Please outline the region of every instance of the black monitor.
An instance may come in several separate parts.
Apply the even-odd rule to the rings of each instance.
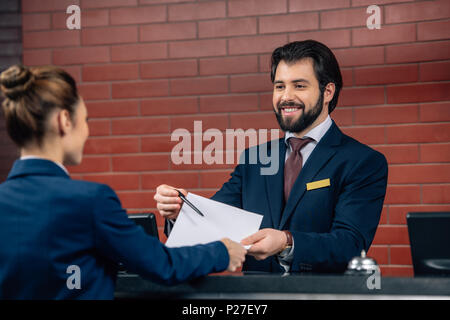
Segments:
[[[141,226],[148,235],[153,236],[159,239],[159,237],[155,215],[152,213],[145,213],[143,214],[131,214],[127,215],[138,225]]]
[[[450,212],[409,212],[406,217],[410,242],[414,273],[415,276],[450,276]]]

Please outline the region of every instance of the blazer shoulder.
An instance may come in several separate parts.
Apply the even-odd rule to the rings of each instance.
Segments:
[[[378,162],[387,164],[387,160],[384,154],[361,142],[343,133],[342,142],[342,147],[349,151],[345,153],[349,156],[356,159],[367,158],[373,159],[373,160]]]

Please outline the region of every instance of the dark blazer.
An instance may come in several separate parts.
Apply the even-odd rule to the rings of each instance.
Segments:
[[[371,244],[379,221],[386,190],[388,169],[385,157],[380,153],[344,134],[340,130],[334,122],[330,128],[317,145],[303,167],[294,185],[287,203],[284,200],[284,169],[286,146],[283,138],[278,141],[279,148],[271,147],[275,143],[268,142],[267,149],[271,152],[279,152],[279,171],[274,175],[262,175],[260,170],[263,164],[238,164],[230,178],[212,198],[212,199],[264,215],[261,228],[271,228],[291,231],[294,239],[294,256],[290,271],[343,272],[351,258],[360,255],[362,249],[368,250]],[[282,272],[281,267],[274,256],[261,261],[248,257],[244,265],[244,270]],[[307,183],[330,178],[330,185],[307,191]],[[245,159],[249,159],[247,149]]]
[[[35,159],[16,161],[6,181],[0,185],[0,299],[113,299],[118,262],[122,262],[127,269],[153,281],[166,284],[173,284],[210,273],[223,271],[228,265],[228,253],[223,243],[219,241],[204,245],[178,248],[167,248],[154,237],[149,236],[128,217],[117,196],[112,189],[105,185],[82,181],[72,180],[61,168],[51,161]],[[69,268],[72,264],[79,267],[81,289],[68,289],[67,279],[76,273]]]

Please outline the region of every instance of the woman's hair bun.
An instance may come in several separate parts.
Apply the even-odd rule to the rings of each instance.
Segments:
[[[8,99],[14,100],[21,96],[21,95],[27,91],[34,79],[33,73],[27,67],[20,65],[14,65],[3,71],[0,75],[0,86],[1,90]]]

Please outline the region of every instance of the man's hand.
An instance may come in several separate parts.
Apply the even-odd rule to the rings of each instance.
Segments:
[[[177,189],[175,188],[164,184],[157,187],[156,192],[154,199],[157,203],[157,208],[161,216],[165,218],[172,219],[176,219],[179,213],[183,200],[178,196],[178,192],[174,189]],[[187,191],[183,189],[176,188],[183,193],[183,195],[187,196]]]
[[[279,230],[267,228],[259,231],[242,240],[241,243],[243,245],[252,245],[248,251],[248,254],[254,256],[258,260],[262,260],[267,258],[272,255],[280,253],[286,246],[287,242],[287,237],[285,233]]]
[[[234,272],[238,268],[240,268],[245,260],[245,256],[247,252],[247,251],[242,245],[227,238],[225,238],[221,240],[227,248],[229,256],[229,265],[227,269],[227,271]]]

